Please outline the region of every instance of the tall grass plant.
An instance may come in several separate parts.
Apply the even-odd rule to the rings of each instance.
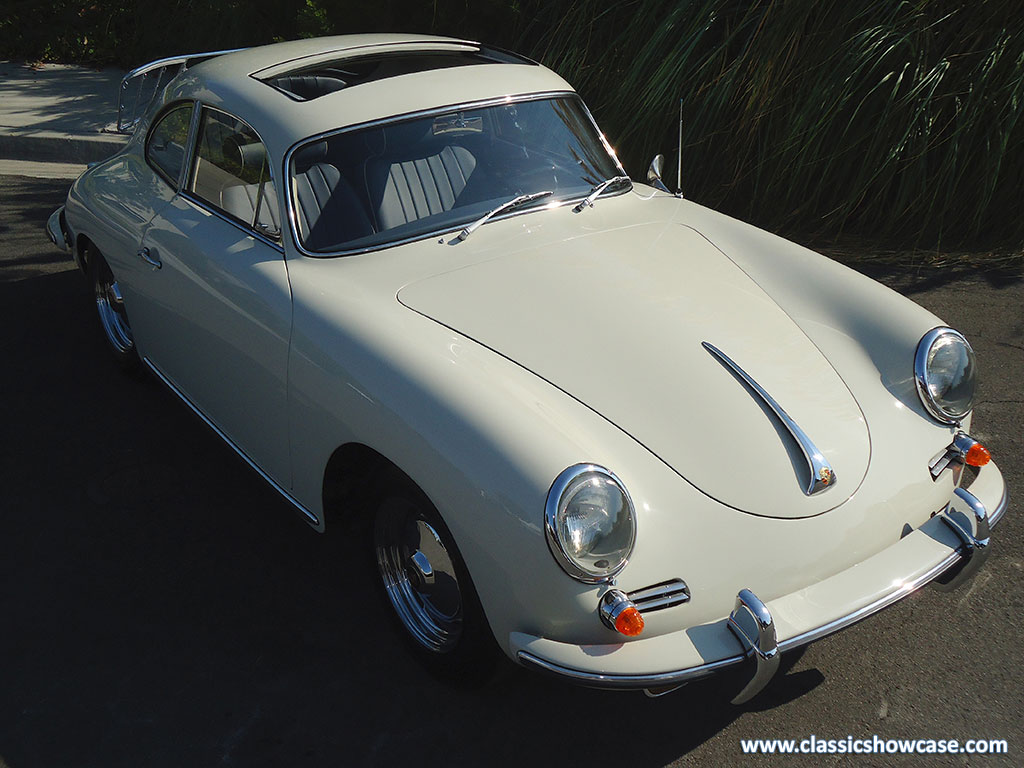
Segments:
[[[257,44],[299,36],[383,30],[429,32],[476,39],[517,50],[554,68],[580,90],[633,176],[640,179],[655,152],[667,153],[670,182],[675,176],[678,108],[683,112],[682,186],[686,196],[775,230],[823,239],[857,235],[900,247],[1024,249],[1024,38],[1020,0],[629,0],[609,3],[605,0],[384,0],[374,5],[348,0],[93,0],[10,0],[0,19],[0,57],[114,63],[127,67],[168,54]]]

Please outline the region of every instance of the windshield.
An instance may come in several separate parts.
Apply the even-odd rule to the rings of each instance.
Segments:
[[[365,250],[459,228],[517,196],[541,192],[552,193],[518,207],[516,211],[587,196],[601,182],[622,172],[579,99],[573,95],[466,108],[346,131],[303,146],[293,153],[290,170],[296,234],[305,251],[316,253]]]

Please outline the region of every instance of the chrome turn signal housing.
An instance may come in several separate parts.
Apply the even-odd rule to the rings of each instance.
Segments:
[[[964,464],[973,467],[981,467],[989,463],[991,455],[988,449],[978,441],[964,432],[958,432],[953,441],[929,466],[933,479],[937,479],[946,468],[953,468],[955,478],[959,477],[958,472]]]
[[[611,629],[625,636],[636,636],[642,633],[645,623],[642,615],[634,603],[621,590],[611,589],[604,594],[599,603],[599,613],[604,624]]]

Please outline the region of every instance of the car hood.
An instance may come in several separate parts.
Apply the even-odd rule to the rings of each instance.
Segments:
[[[839,506],[857,490],[867,470],[871,448],[866,422],[855,398],[824,355],[782,309],[762,289],[698,231],[680,224],[642,224],[586,235],[484,261],[409,284],[398,293],[401,303],[518,363],[585,404],[638,441],[704,494],[737,509],[763,516],[797,518],[819,514]],[[808,496],[809,468],[794,435],[753,387],[704,346],[705,341],[725,354],[787,413],[830,464],[836,479],[827,489]],[[601,457],[581,456],[580,461],[598,461]]]

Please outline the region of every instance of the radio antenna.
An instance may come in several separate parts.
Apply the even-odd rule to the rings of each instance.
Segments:
[[[681,175],[682,155],[683,133],[683,98],[679,99],[679,120],[677,158],[677,194],[681,195]]]

